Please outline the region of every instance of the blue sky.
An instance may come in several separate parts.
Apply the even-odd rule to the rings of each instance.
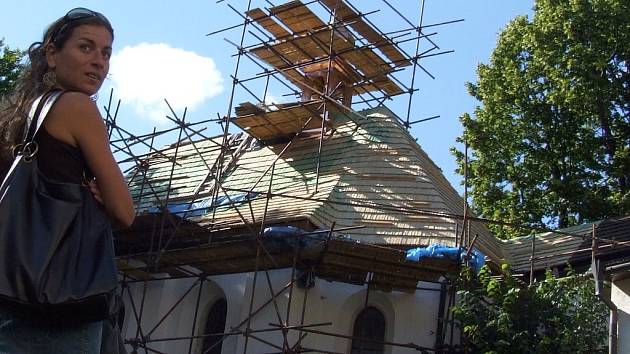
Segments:
[[[45,27],[73,7],[84,6],[103,13],[109,18],[115,29],[114,53],[110,75],[100,93],[99,106],[107,104],[110,88],[115,87],[114,98],[122,101],[118,116],[119,124],[137,133],[150,132],[154,126],[165,128],[170,125],[163,116],[168,110],[162,99],[168,99],[179,116],[187,106],[187,120],[198,121],[227,114],[235,63],[235,49],[228,41],[238,43],[241,32],[240,28],[209,36],[205,34],[242,22],[240,18],[227,4],[239,10],[246,9],[247,0],[230,0],[218,4],[213,0],[161,1],[135,0],[103,0],[81,1],[51,0],[19,0],[5,6],[0,14],[0,36],[10,48],[26,49],[31,43],[40,39]],[[427,28],[425,33],[438,32],[430,37],[440,47],[433,52],[454,50],[453,53],[422,59],[421,63],[436,79],[421,72],[417,73],[414,86],[420,90],[413,95],[410,121],[440,115],[440,118],[414,125],[411,130],[421,146],[444,172],[455,188],[461,191],[461,177],[454,173],[455,161],[449,152],[461,130],[458,117],[465,112],[472,113],[477,102],[466,93],[465,82],[475,81],[477,63],[487,62],[499,32],[516,15],[530,15],[534,0],[426,0],[423,25],[463,19],[463,22]],[[367,15],[370,20],[386,32],[401,29],[409,26],[380,0],[354,0],[352,4]],[[387,0],[413,23],[418,23],[421,1],[404,0]],[[386,104],[401,117],[406,118],[408,99],[406,95]],[[271,101],[292,101],[280,84],[272,84],[269,91]],[[258,74],[261,70],[249,60],[244,60],[239,69],[239,77]],[[234,104],[255,100],[243,90],[237,90]],[[221,132],[216,124],[207,125],[206,135],[217,135]],[[262,83],[251,82],[250,89],[262,97]],[[270,7],[266,1],[252,0],[253,7]],[[410,83],[411,72],[398,75],[403,82]],[[406,44],[409,53],[415,51],[415,41]],[[245,42],[253,45],[255,38],[249,34]],[[422,40],[420,52],[430,44]],[[277,5],[283,1],[272,0]]]

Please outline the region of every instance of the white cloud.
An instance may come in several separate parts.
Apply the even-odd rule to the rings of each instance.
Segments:
[[[268,92],[265,98],[264,104],[268,107],[265,107],[270,110],[276,110],[277,108],[275,104],[285,103],[286,101],[281,98],[276,96],[271,93]]]
[[[185,106],[191,111],[208,99],[221,93],[223,89],[221,74],[216,68],[214,61],[210,58],[201,56],[193,52],[171,47],[162,43],[143,43],[133,46],[127,46],[112,56],[110,64],[110,82],[115,94],[124,103],[133,105],[140,116],[148,117],[156,121],[164,121],[166,114],[173,116],[164,101],[166,98],[180,118]]]
[[[275,103],[283,103],[284,101],[282,98],[278,97],[271,93],[267,93],[265,100],[265,104],[270,105],[274,104]]]

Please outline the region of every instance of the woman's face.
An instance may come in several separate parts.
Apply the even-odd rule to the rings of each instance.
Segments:
[[[62,89],[82,92],[88,95],[93,95],[99,90],[109,70],[109,62],[112,51],[112,36],[104,26],[84,24],[76,27],[62,48],[57,48],[50,43],[46,49],[46,54],[48,65],[55,73],[57,82]]]

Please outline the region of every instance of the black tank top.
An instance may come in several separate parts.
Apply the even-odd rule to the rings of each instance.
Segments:
[[[49,179],[60,182],[81,184],[83,180],[83,175],[90,176],[89,170],[84,157],[79,148],[70,145],[54,137],[42,126],[36,135],[35,140],[39,146],[37,156],[38,166],[41,172]]]

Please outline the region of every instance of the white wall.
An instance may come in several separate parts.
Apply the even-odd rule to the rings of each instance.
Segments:
[[[618,307],[618,353],[630,353],[630,278],[626,278],[626,279],[613,282],[611,297],[612,302]]]
[[[295,286],[293,290],[288,325],[300,325],[304,296],[307,301],[304,324],[331,324],[309,327],[316,330],[352,336],[352,326],[357,315],[366,305],[377,307],[386,318],[386,341],[401,343],[413,343],[428,347],[434,347],[437,326],[439,291],[418,290],[413,294],[394,291],[390,293],[371,290],[368,295],[366,287],[336,282],[330,282],[317,278],[314,287],[306,291]],[[254,273],[245,273],[209,277],[200,291],[198,286],[191,288],[197,279],[185,279],[161,281],[151,281],[146,283],[145,302],[142,313],[142,328],[145,335],[154,328],[166,313],[171,312],[166,318],[150,335],[151,340],[200,335],[209,308],[217,298],[225,297],[228,305],[226,332],[235,327],[248,316],[252,289],[254,285]],[[145,283],[132,283],[124,296],[126,305],[126,317],[124,329],[126,338],[135,337],[137,327],[133,306],[139,314]],[[349,339],[310,333],[302,340],[302,346],[341,353],[349,353],[350,343]],[[149,347],[165,353],[187,353],[191,345],[193,354],[200,352],[201,341],[182,339],[152,342]],[[278,331],[253,333],[263,341],[250,338],[247,342],[247,353],[262,353],[277,350],[261,341],[282,345],[282,334]],[[250,329],[274,328],[269,324],[280,322],[273,302],[264,307],[252,320]],[[258,272],[253,307],[254,311],[272,297],[265,272]],[[291,279],[291,269],[269,271],[269,281],[274,292],[279,292]],[[243,353],[246,342],[244,335],[230,336],[223,344],[223,353]],[[289,289],[280,295],[276,301],[281,320],[286,322]],[[386,346],[386,354],[399,354],[411,352],[409,348]],[[292,329],[289,333],[289,344],[296,343],[299,332]],[[420,283],[419,286],[440,289],[438,284]],[[194,319],[199,297],[199,304],[196,325]],[[239,327],[244,330],[246,325]]]

